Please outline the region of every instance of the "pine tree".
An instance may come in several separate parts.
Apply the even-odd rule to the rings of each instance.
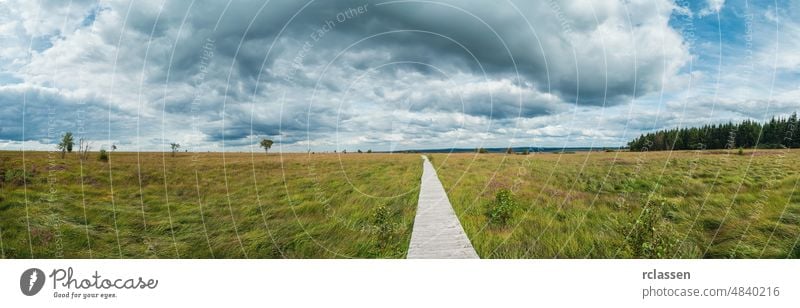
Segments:
[[[789,118],[773,117],[763,124],[750,120],[745,120],[737,124],[732,123],[704,125],[700,127],[667,129],[643,134],[629,142],[628,145],[631,151],[644,151],[679,150],[702,149],[749,148],[757,147],[762,148],[800,148],[800,129],[797,114],[793,113]]]

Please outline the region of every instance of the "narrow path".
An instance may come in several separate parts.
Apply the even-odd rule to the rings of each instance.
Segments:
[[[426,156],[421,156],[424,160],[419,198],[407,259],[475,259],[479,258],[470,241],[466,235],[451,205],[444,189],[432,165]]]

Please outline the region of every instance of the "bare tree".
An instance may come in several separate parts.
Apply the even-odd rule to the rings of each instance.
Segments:
[[[83,138],[82,137],[79,141],[79,152],[78,150],[79,158],[83,161],[85,161],[88,157],[88,152],[90,151],[91,147],[91,143]]]

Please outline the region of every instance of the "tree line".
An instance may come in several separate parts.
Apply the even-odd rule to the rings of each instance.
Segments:
[[[746,120],[736,124],[731,122],[724,124],[713,124],[700,127],[669,129],[643,134],[628,143],[628,147],[632,151],[690,150],[748,148],[800,148],[800,137],[796,137],[799,132],[797,114],[793,113],[790,117],[774,117],[769,121],[762,123],[750,120]]]

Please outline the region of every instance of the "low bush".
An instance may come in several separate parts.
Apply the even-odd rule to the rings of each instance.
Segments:
[[[667,200],[657,197],[653,197],[643,208],[637,219],[628,225],[623,232],[628,235],[625,237],[627,247],[632,257],[641,258],[671,258],[676,250],[679,237],[668,220],[669,211],[673,206]]]
[[[101,149],[99,152],[99,154],[98,159],[101,161],[107,162],[109,158],[108,152],[104,149]]]
[[[378,237],[378,246],[382,249],[386,247],[389,243],[392,237],[393,232],[391,222],[391,215],[390,211],[386,205],[382,204],[375,208],[372,221],[375,226]]]
[[[21,186],[25,184],[31,184],[33,176],[32,172],[26,172],[21,169],[7,169],[0,177],[0,183]]]
[[[517,208],[517,204],[514,199],[511,191],[507,189],[501,189],[496,193],[495,200],[488,205],[485,214],[490,224],[497,225],[505,225],[512,219],[514,210]]]

